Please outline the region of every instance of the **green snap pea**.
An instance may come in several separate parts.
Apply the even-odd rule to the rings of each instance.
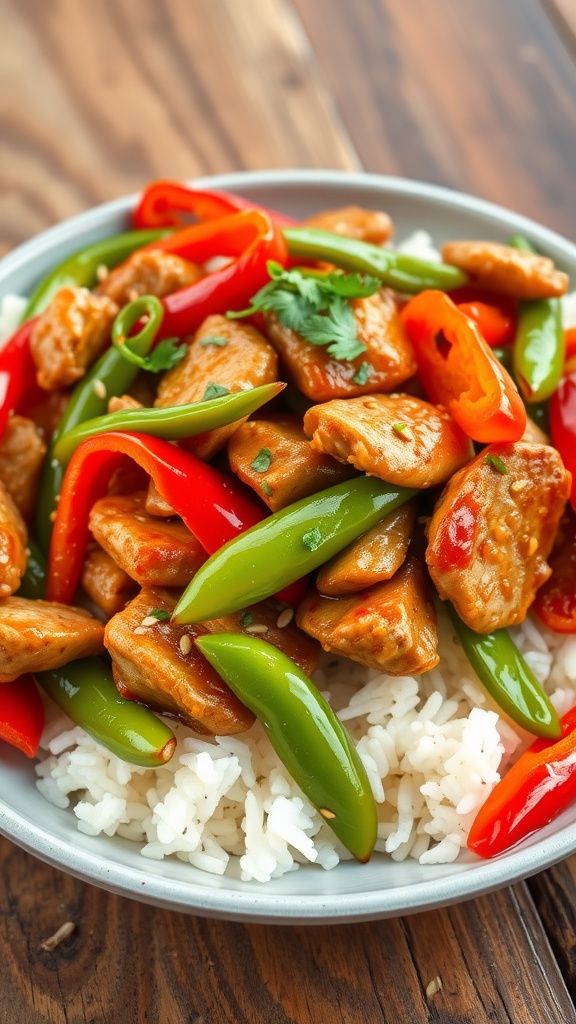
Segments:
[[[98,268],[103,265],[110,269],[127,259],[137,249],[154,242],[170,233],[165,230],[156,230],[129,231],[98,242],[69,257],[41,281],[32,293],[23,315],[23,322],[43,312],[57,292],[64,287],[94,287],[98,280]]]
[[[283,387],[281,383],[273,383],[248,390],[237,392],[210,400],[183,405],[158,408],[128,409],[87,420],[60,438],[54,448],[53,456],[63,466],[67,465],[77,447],[87,438],[107,431],[124,430],[143,433],[171,441],[184,439],[232,423],[249,415],[276,396]]]
[[[21,579],[20,586],[18,590],[17,596],[33,600],[44,599],[46,591],[46,562],[35,541],[29,537],[27,544],[28,553],[26,569]]]
[[[332,557],[391,512],[414,496],[416,491],[386,483],[375,477],[361,476],[334,486],[302,499],[273,514],[227,543],[208,559],[196,574],[176,607],[173,618],[180,625],[206,620],[236,611],[271,595],[304,576]]]
[[[338,838],[359,861],[366,862],[372,853],[377,837],[377,820],[376,805],[365,770],[353,742],[335,714],[313,683],[292,660],[275,647],[258,638],[241,634],[222,633],[198,637],[195,642],[202,653],[244,704],[259,718],[277,754],[305,795],[319,811]]]
[[[450,265],[425,261],[385,248],[320,229],[295,227],[283,229],[290,255],[298,259],[311,259],[328,261],[345,270],[371,274],[381,278],[384,285],[402,292],[412,294],[428,289],[448,291],[459,288],[468,283],[469,279],[464,272]]]
[[[560,301],[556,298],[520,302],[517,331],[513,347],[513,372],[521,394],[525,402],[530,405],[544,401],[552,396],[559,383],[564,365],[565,344]],[[509,244],[522,251],[536,253],[536,249],[528,240],[514,235]]]
[[[485,688],[499,706],[510,718],[524,729],[537,736],[556,740],[561,735],[561,726],[556,711],[506,630],[500,629],[488,634],[477,634],[460,619],[452,605],[448,605],[451,620],[459,640],[469,661]]]
[[[87,658],[67,664],[62,668],[36,673],[35,678],[46,693],[73,721],[109,750],[125,761],[145,767],[156,767],[166,763],[172,756],[176,747],[176,738],[167,725],[144,706],[122,698],[116,689],[111,672],[98,658]]]

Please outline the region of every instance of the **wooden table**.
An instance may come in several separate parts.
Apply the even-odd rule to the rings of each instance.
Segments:
[[[527,213],[572,237],[576,236],[576,12],[574,0],[433,0],[99,0],[0,0],[1,143],[0,246],[4,251],[55,222],[93,204],[136,189],[152,177],[187,177],[230,169],[305,166],[368,170],[408,176],[463,189]],[[286,928],[213,922],[153,909],[76,882],[0,841],[0,1022],[14,1024],[116,1024],[256,1024],[384,1022],[564,1022],[576,1020],[576,858],[511,889],[443,911],[380,923],[322,928]],[[77,930],[51,953],[41,949],[41,942],[69,919]]]

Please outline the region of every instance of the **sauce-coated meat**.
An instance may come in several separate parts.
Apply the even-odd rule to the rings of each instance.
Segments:
[[[351,361],[337,361],[323,348],[306,341],[300,334],[283,326],[273,314],[266,317],[268,335],[280,354],[294,384],[310,399],[323,402],[335,398],[345,398],[371,392],[392,391],[416,372],[416,362],[412,346],[405,333],[395,298],[390,291],[382,290],[368,298],[353,300],[351,304],[356,322],[359,341],[366,345],[366,351]],[[362,374],[358,377],[363,363],[368,363],[371,369],[367,378]]]
[[[143,249],[136,252],[118,267],[109,272],[103,279],[96,291],[109,297],[120,307],[144,295],[152,295],[162,298],[197,281],[204,276],[203,268],[176,255],[156,249]]]
[[[0,443],[0,479],[5,485],[23,517],[28,520],[34,509],[43,461],[46,451],[46,445],[32,420],[15,415],[10,417]]]
[[[26,569],[27,559],[26,551],[27,535],[27,529],[21,515],[5,485],[0,480],[0,598],[5,598],[19,588],[21,578]]]
[[[424,488],[443,483],[473,455],[472,443],[444,410],[415,397],[403,395],[371,395],[346,401],[338,400],[311,407],[304,416],[304,430],[312,439],[312,447],[391,483],[409,487]]]
[[[387,516],[378,524],[321,567],[316,580],[317,588],[321,594],[332,596],[358,591],[391,578],[404,562],[410,542],[415,519],[415,504],[411,502],[402,506]]]
[[[110,617],[122,610],[126,605],[137,593],[138,585],[102,548],[97,547],[88,552],[84,564],[81,581],[82,587],[89,598],[106,616]]]
[[[326,651],[333,652],[392,675],[408,675],[422,673],[438,664],[436,615],[428,590],[428,583],[423,565],[410,555],[393,578],[356,594],[337,597],[324,597],[314,591],[310,592],[298,608],[297,617],[298,625],[306,632],[318,639]]]
[[[461,619],[476,632],[485,633],[523,621],[538,587],[551,575],[547,561],[570,488],[570,478],[554,448],[547,446],[519,442],[514,444],[495,444],[488,447],[449,481],[435,508],[428,526],[428,543],[426,558],[431,576],[441,598],[452,601]]]
[[[73,660],[98,654],[103,648],[104,625],[87,612],[80,609],[57,603],[13,597],[0,602],[0,683],[10,681],[25,673],[41,671],[59,667]]]
[[[112,324],[118,312],[118,306],[107,296],[94,294],[84,288],[68,288],[62,289],[55,295],[47,309],[40,316],[31,333],[31,352],[37,368],[37,380],[39,385],[48,390],[55,390],[75,383],[104,349],[108,341]]]
[[[306,219],[303,223],[308,226],[317,228],[377,245],[383,245],[393,235],[393,224],[389,215],[383,211],[371,210],[354,205],[350,205],[345,207],[324,211]]]
[[[475,283],[492,291],[519,299],[532,300],[562,295],[568,290],[569,280],[566,274],[556,269],[552,260],[543,256],[497,243],[485,241],[462,241],[446,242],[442,248],[442,257],[445,262],[458,267],[470,275]]]

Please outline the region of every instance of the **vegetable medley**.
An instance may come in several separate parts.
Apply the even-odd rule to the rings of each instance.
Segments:
[[[560,719],[507,631],[533,611],[551,630],[576,633],[576,337],[563,328],[560,299],[569,279],[525,239],[447,242],[439,264],[415,259],[388,244],[394,228],[386,212],[348,208],[320,213],[301,224],[235,196],[158,181],[143,192],[126,233],[90,246],[53,270],[30,297],[22,325],[0,351],[0,737],[33,757],[45,722],[41,689],[103,745],[134,765],[157,766],[169,761],[177,744],[165,716],[175,716],[204,736],[242,733],[257,717],[292,776],[344,845],[361,861],[369,859],[376,840],[376,806],[362,762],[343,725],[310,679],[322,648],[393,676],[418,675],[438,664],[438,597],[474,670],[503,715],[536,738],[490,794],[472,826],[468,847],[485,858],[500,853],[553,819],[576,795],[576,708]]]

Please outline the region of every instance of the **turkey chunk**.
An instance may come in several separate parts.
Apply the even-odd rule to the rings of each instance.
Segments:
[[[89,526],[96,541],[128,575],[143,585],[182,587],[187,585],[208,556],[199,542],[180,520],[168,522],[151,517],[145,510],[146,493],[142,491],[131,494],[121,494],[105,497],[95,503],[90,513]]]
[[[123,263],[105,275],[96,291],[100,294],[106,295],[120,307],[144,295],[152,295],[162,298],[195,282],[204,276],[203,268],[176,255],[157,249],[143,249],[136,252]]]
[[[359,470],[397,485],[418,488],[430,487],[444,482],[473,456],[472,442],[444,410],[415,397],[404,395],[371,395],[346,401],[336,400],[309,408],[304,418],[304,430],[312,439],[312,448],[353,465]]]
[[[297,623],[306,632],[318,639],[326,651],[333,652],[392,675],[409,675],[422,673],[438,664],[436,617],[428,589],[424,566],[411,555],[391,579],[353,595],[325,598],[312,590],[298,608]]]
[[[27,559],[26,551],[27,535],[26,527],[19,511],[4,484],[0,480],[0,598],[6,597],[19,588],[21,578],[26,569]]]
[[[118,306],[109,297],[96,295],[84,288],[68,287],[59,291],[33,328],[31,336],[31,351],[37,370],[38,385],[48,390],[55,390],[72,384],[84,375],[87,368],[101,353],[109,340],[112,324],[118,312]]]
[[[350,478],[355,472],[352,467],[343,465],[331,457],[314,451],[305,435],[299,417],[287,415],[278,415],[265,420],[249,420],[236,430],[229,442],[228,453],[231,468],[243,481],[251,486],[272,511],[276,511],[297,500]]]
[[[358,339],[366,346],[366,351],[351,361],[337,361],[324,348],[313,345],[296,332],[285,327],[272,315],[267,316],[267,333],[287,367],[293,382],[312,401],[327,401],[333,398],[343,398],[374,392],[391,391],[414,374],[417,368],[412,346],[405,333],[395,298],[390,291],[382,290],[368,298],[353,300],[351,304],[356,322]],[[369,375],[360,372],[363,364],[368,364]]]
[[[103,648],[104,625],[87,612],[65,605],[50,602],[10,597],[0,603],[0,682],[8,682],[25,673],[42,671],[59,667],[73,660],[98,654]]]
[[[447,263],[460,268],[471,276],[474,282],[492,291],[518,299],[529,300],[559,296],[568,291],[569,281],[568,275],[556,269],[552,260],[543,256],[497,243],[485,241],[453,241],[445,243],[442,249],[442,258]]]
[[[3,436],[0,442],[0,479],[5,485],[23,517],[28,519],[34,510],[42,465],[46,449],[46,445],[33,421],[16,415],[9,419]]]
[[[187,350],[185,358],[176,366],[165,374],[160,384],[155,405],[163,407],[202,401],[211,385],[217,384],[231,393],[277,381],[278,363],[276,352],[259,331],[247,324],[231,321],[220,315],[212,315],[204,321]],[[187,448],[203,459],[209,459],[220,450],[244,419],[194,437],[187,442]],[[216,338],[216,343],[211,343],[210,338]]]
[[[98,547],[88,552],[84,564],[81,581],[83,589],[92,602],[108,617],[112,616],[122,610],[135,595],[138,589],[136,582],[126,573],[116,563],[103,549]]]
[[[371,210],[353,205],[321,212],[304,221],[305,225],[364,241],[377,245],[383,245],[393,235],[393,224],[389,215],[382,211]]]
[[[570,488],[570,474],[565,470],[557,451],[548,446],[519,442],[514,444],[492,444],[449,481],[435,508],[428,526],[428,543],[426,558],[431,576],[441,598],[452,601],[462,621],[479,634],[522,622],[537,590],[551,574],[547,561]]]
[[[335,596],[360,590],[391,578],[404,562],[410,542],[415,519],[415,503],[408,503],[388,515],[378,524],[321,567],[317,577],[316,585],[321,594]]]

